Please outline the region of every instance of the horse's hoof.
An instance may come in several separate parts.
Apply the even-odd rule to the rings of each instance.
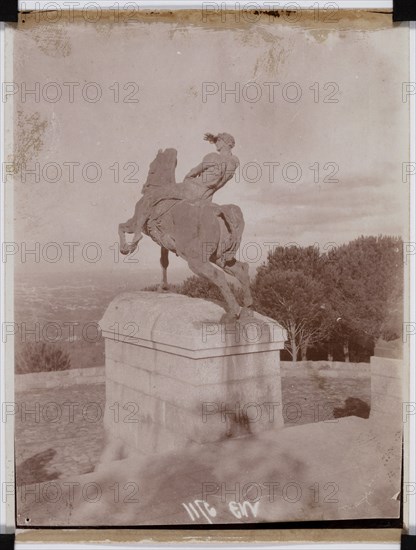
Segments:
[[[229,312],[227,312],[223,314],[220,321],[221,324],[226,324],[224,325],[230,324],[234,324],[237,320],[237,316]]]
[[[241,321],[249,320],[253,318],[254,316],[254,310],[250,308],[246,307],[243,307],[240,312],[238,319]]]

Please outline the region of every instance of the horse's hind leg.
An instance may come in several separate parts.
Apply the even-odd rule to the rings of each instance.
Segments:
[[[169,265],[169,250],[163,247],[161,247],[161,256],[160,261],[162,269],[162,282],[161,286],[163,290],[168,290],[167,269]]]
[[[235,320],[239,316],[241,309],[235,297],[228,284],[224,273],[215,267],[211,263],[198,260],[188,260],[189,267],[195,274],[207,279],[216,285],[221,291],[227,305],[227,313]]]
[[[242,286],[243,290],[243,303],[244,307],[249,308],[253,306],[253,300],[250,286],[249,267],[247,263],[238,261],[234,259],[234,260],[229,262],[225,265],[220,267],[228,274],[232,275],[239,281]]]

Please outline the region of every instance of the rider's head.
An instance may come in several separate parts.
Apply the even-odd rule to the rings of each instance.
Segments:
[[[210,142],[215,144],[218,151],[219,151],[225,148],[228,149],[232,149],[235,145],[235,140],[233,136],[227,133],[221,133],[216,136],[212,134],[205,134],[205,139]]]
[[[224,143],[231,149],[235,146],[235,141],[234,137],[230,134],[226,133],[219,133],[217,137],[217,141],[220,140]]]

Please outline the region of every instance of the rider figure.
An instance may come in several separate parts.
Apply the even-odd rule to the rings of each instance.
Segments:
[[[152,206],[157,202],[164,199],[202,200],[211,202],[213,194],[227,183],[234,175],[239,165],[239,159],[230,151],[235,145],[234,137],[227,133],[221,133],[216,136],[207,132],[203,138],[211,143],[215,144],[217,152],[209,153],[203,158],[202,162],[189,172],[182,183],[162,186],[158,189],[153,191],[144,191],[144,195],[136,205],[134,225],[135,229],[132,242],[126,250],[120,250],[124,253],[133,252],[142,238],[142,231],[151,211]]]
[[[235,145],[234,137],[227,133],[221,133],[216,136],[212,134],[205,134],[204,139],[216,145],[217,152],[210,153],[205,156],[200,164],[194,168],[186,175],[183,183],[178,185],[184,190],[185,197],[191,199],[207,199],[211,200],[214,193],[228,182],[233,177],[236,170],[239,165],[239,159],[230,151]]]

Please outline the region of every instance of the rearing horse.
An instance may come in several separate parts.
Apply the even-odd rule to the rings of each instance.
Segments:
[[[239,318],[252,315],[251,308],[253,300],[251,294],[248,264],[235,259],[240,244],[244,226],[244,219],[240,208],[235,205],[218,206],[207,200],[197,200],[184,199],[181,186],[186,185],[186,181],[182,184],[175,184],[176,151],[168,148],[165,152],[160,151],[150,167],[148,178],[142,190],[147,201],[148,212],[144,224],[138,223],[142,199],[136,204],[135,215],[125,223],[119,224],[120,250],[124,253],[129,253],[136,249],[141,236],[141,230],[161,246],[162,288],[167,289],[167,270],[169,263],[168,256],[169,250],[184,259],[193,273],[207,279],[219,288],[226,303],[226,313],[223,317],[223,322],[230,322]],[[227,282],[224,272],[233,276],[241,283],[243,290],[243,307],[240,306]],[[130,245],[126,242],[125,233],[134,234],[133,241]]]

